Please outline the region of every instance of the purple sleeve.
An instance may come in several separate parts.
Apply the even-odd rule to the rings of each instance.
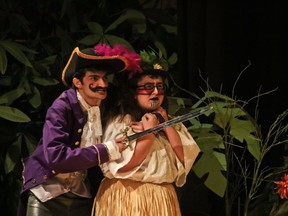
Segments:
[[[47,112],[45,124],[43,128],[43,146],[42,144],[45,159],[55,174],[56,173],[72,172],[80,170],[84,170],[94,166],[99,165],[99,157],[101,157],[101,163],[107,162],[109,160],[109,156],[107,150],[103,144],[97,145],[99,151],[93,146],[82,148],[79,147],[81,141],[82,129],[85,122],[81,124],[81,119],[84,116],[79,115],[79,119],[72,111],[70,105],[67,105],[67,101],[63,100],[57,100]]]

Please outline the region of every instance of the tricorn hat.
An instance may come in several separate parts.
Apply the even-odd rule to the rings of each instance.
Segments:
[[[118,55],[98,55],[93,48],[87,48],[80,51],[78,47],[76,47],[73,51],[62,73],[62,81],[65,85],[69,87],[72,86],[72,80],[75,73],[80,69],[88,68],[92,68],[92,67],[100,70],[104,70],[108,73],[114,73],[122,71],[126,69],[128,65],[127,59],[125,57]]]

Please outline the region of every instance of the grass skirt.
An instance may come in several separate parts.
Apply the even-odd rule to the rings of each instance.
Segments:
[[[91,216],[152,216],[156,215],[167,216],[181,216],[180,209],[178,199],[173,184],[158,184],[139,182],[131,180],[125,179],[112,179],[104,178],[101,184],[96,197],[95,198],[92,212]]]

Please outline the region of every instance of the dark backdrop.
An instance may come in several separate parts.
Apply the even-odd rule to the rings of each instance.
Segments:
[[[213,90],[218,91],[222,88],[222,93],[231,96],[233,85],[242,70],[252,63],[243,73],[236,86],[235,93],[238,99],[247,100],[258,94],[260,87],[262,93],[277,89],[277,90],[265,96],[261,97],[259,109],[259,122],[264,134],[278,115],[288,108],[287,98],[286,94],[288,89],[287,77],[288,65],[287,43],[288,39],[287,31],[288,13],[284,1],[264,1],[238,0],[234,1],[178,0],[178,29],[179,35],[178,66],[181,76],[177,77],[179,83],[188,90],[201,95],[202,93],[199,87],[205,88],[206,84],[200,79],[199,72],[208,81]],[[204,188],[196,187],[198,181],[190,175],[190,179],[184,187],[184,191],[194,191],[194,194],[184,194],[181,202],[186,215],[197,215],[197,212],[205,212],[209,215],[222,215],[216,213],[222,204]],[[280,166],[282,162],[282,157],[285,153],[283,148],[274,148],[268,157],[266,163],[271,166]],[[246,108],[254,117],[255,101]],[[196,203],[193,208],[190,203]]]
[[[214,1],[196,0],[190,1],[182,0],[178,0],[178,8],[179,48],[178,53],[179,57],[178,64],[180,76],[178,78],[180,83],[186,88],[191,91],[202,95],[199,86],[205,86],[199,75],[199,71],[203,77],[208,79],[210,85],[215,91],[219,91],[222,85],[222,92],[231,97],[232,88],[241,71],[251,63],[251,64],[243,73],[236,86],[235,95],[240,99],[247,100],[257,95],[260,88],[262,93],[277,89],[268,95],[261,97],[260,101],[259,116],[259,123],[265,132],[278,115],[288,108],[286,93],[288,89],[287,77],[288,69],[288,55],[287,50],[288,36],[287,32],[288,24],[288,13],[283,1],[260,1],[262,2],[248,0],[234,1]],[[246,108],[254,115],[255,104],[252,102],[250,107]]]

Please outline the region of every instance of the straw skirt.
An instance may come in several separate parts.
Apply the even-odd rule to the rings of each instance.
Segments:
[[[173,185],[168,183],[164,184],[158,184],[139,182],[131,180],[125,179],[112,179],[104,178],[101,184],[96,197],[95,198],[92,212],[91,216],[152,216],[156,215],[163,216],[181,216],[180,209],[178,199]]]

